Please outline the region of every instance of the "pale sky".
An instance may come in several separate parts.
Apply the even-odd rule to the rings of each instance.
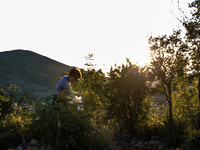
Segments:
[[[153,35],[160,35],[172,33],[173,29],[181,28],[181,25],[171,12],[171,11],[180,17],[177,6],[177,0],[105,0],[0,0],[0,52],[9,50],[18,49],[30,50],[65,64],[78,67],[83,68],[86,61],[85,57],[89,54],[94,54],[94,63],[97,63],[97,68],[108,69],[116,63],[119,65],[125,63],[126,57],[130,59],[132,63],[138,63],[139,65],[143,65],[148,62],[149,55],[148,44],[148,36]],[[187,3],[193,0],[179,0],[182,8],[187,8]]]

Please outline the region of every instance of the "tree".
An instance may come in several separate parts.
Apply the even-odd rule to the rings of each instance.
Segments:
[[[84,105],[84,109],[90,113],[98,112],[102,112],[102,108],[103,110],[106,104],[104,96],[104,88],[105,88],[104,84],[105,84],[107,79],[106,79],[105,75],[101,70],[89,69],[86,71],[82,70],[83,77],[84,78],[80,80],[76,88],[77,89],[81,92],[83,99]]]
[[[176,86],[177,86],[176,91],[172,93],[174,94],[172,95],[174,102],[174,108],[173,108],[175,119],[183,124],[182,126],[188,127],[192,129],[196,129],[197,125],[197,117],[199,105],[198,100],[198,88],[197,79],[193,80],[190,84],[188,77],[184,77],[186,78],[182,78],[182,80],[178,82]]]
[[[108,106],[107,115],[108,119],[111,119],[117,122],[119,126],[122,131],[126,131],[133,136],[137,136],[137,133],[141,134],[141,129],[144,125],[144,124],[147,119],[148,110],[149,106],[146,97],[148,93],[148,88],[146,82],[146,77],[144,69],[141,68],[135,65],[133,65],[127,58],[127,62],[126,65],[123,65],[115,68],[111,68],[109,75],[108,81],[106,85],[106,89],[105,93],[107,98],[109,102]]]
[[[193,72],[198,72],[200,69],[200,35],[200,2],[199,0],[195,0],[195,1],[190,4],[189,3],[189,8],[192,9],[191,14],[191,18],[187,17],[184,18],[183,22],[183,26],[184,26],[186,30],[186,34],[185,35],[190,46],[190,50],[189,52],[190,58],[192,61],[191,70],[195,71]]]
[[[151,52],[151,75],[155,81],[157,80],[161,86],[162,89],[161,89],[165,96],[169,109],[169,119],[171,138],[171,144],[173,144],[174,130],[174,125],[172,107],[173,109],[172,95],[173,89],[175,84],[176,84],[178,77],[182,76],[186,73],[187,69],[188,62],[188,58],[186,55],[187,49],[188,51],[188,46],[185,44],[181,38],[181,32],[179,31],[174,31],[172,35],[170,36],[165,35],[156,37],[152,37],[152,35],[149,39],[149,43]]]
[[[186,17],[184,18],[183,19],[183,26],[185,27],[186,31],[185,37],[187,38],[187,42],[189,43],[190,47],[189,54],[191,62],[190,68],[194,75],[198,75],[199,77],[198,96],[199,94],[199,105],[200,103],[200,73],[199,75],[200,67],[200,30],[200,1],[198,0],[194,0],[193,2],[189,4],[189,8],[191,9],[191,17],[184,16]],[[199,109],[198,118],[198,125],[197,129],[200,129],[200,111]]]
[[[8,114],[12,113],[14,110],[14,102],[16,102],[17,96],[19,94],[20,90],[20,88],[15,85],[11,84],[11,85],[5,88],[5,91],[0,85],[0,118],[3,118]]]
[[[90,115],[93,121],[93,123],[96,123],[96,125],[100,126],[105,123],[106,123],[107,119],[104,123],[103,119],[105,118],[105,114],[107,105],[107,101],[104,95],[105,83],[106,85],[107,79],[101,69],[97,70],[94,69],[94,66],[96,66],[93,62],[94,58],[93,60],[94,55],[93,54],[89,54],[86,58],[87,62],[85,65],[88,67],[87,70],[82,70],[82,73],[83,77],[79,82],[74,84],[73,87],[76,90],[80,92],[82,96],[83,102],[84,111]]]
[[[12,110],[12,103],[10,102],[10,98],[6,95],[5,91],[0,87],[0,122],[6,115],[6,114],[10,113]]]

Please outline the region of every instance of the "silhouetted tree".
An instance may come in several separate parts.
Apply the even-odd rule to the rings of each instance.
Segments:
[[[136,137],[138,133],[141,134],[141,129],[144,125],[147,118],[148,111],[149,105],[148,101],[146,97],[148,93],[148,88],[146,82],[146,77],[143,69],[135,65],[133,65],[127,58],[127,62],[126,65],[124,65],[114,68],[116,69],[112,68],[111,69],[109,73],[108,83],[106,85],[106,89],[105,93],[107,98],[109,102],[109,106],[107,111],[107,115],[109,119],[112,119],[116,121],[122,131],[127,131],[132,135]]]
[[[151,52],[151,75],[154,79],[154,81],[159,81],[158,83],[162,86],[162,91],[164,94],[169,107],[169,120],[170,126],[171,140],[171,144],[173,144],[174,130],[174,125],[172,107],[173,109],[172,95],[174,84],[176,84],[178,77],[182,76],[186,73],[187,69],[188,62],[188,58],[185,53],[188,49],[188,47],[183,41],[181,38],[181,32],[179,31],[174,31],[172,35],[170,36],[162,35],[164,36],[152,37],[152,35],[149,39],[150,48]]]
[[[189,8],[191,9],[191,17],[186,16],[184,17],[182,23],[183,21],[183,26],[185,27],[186,31],[185,37],[187,38],[187,41],[190,48],[189,53],[190,58],[191,62],[190,68],[193,73],[194,76],[198,76],[199,78],[199,84],[200,82],[200,73],[199,75],[200,67],[200,1],[198,0],[194,0],[193,2],[189,4]],[[199,109],[198,120],[198,129],[200,129],[200,111]],[[200,86],[198,86],[199,94],[200,92]],[[199,95],[199,105],[200,103],[200,93]]]
[[[188,5],[191,10],[191,15],[190,19],[189,17],[184,18],[183,25],[184,26],[186,30],[186,34],[185,35],[189,44],[190,48],[189,54],[191,58],[190,58],[192,61],[191,69],[196,72],[199,72],[200,68],[200,2],[199,0],[195,0],[195,1]]]

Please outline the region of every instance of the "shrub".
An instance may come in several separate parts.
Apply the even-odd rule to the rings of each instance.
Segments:
[[[133,65],[127,58],[127,64],[125,65],[119,66],[119,67],[115,69],[111,68],[109,75],[110,76],[107,84],[106,85],[105,95],[108,100],[107,117],[110,119],[112,119],[118,123],[121,131],[126,132],[134,136],[140,135],[143,131],[143,127],[146,126],[150,104],[148,99],[146,98],[148,93],[148,88],[146,82],[146,75],[144,69],[141,68],[135,65]]]
[[[39,108],[37,109],[35,114],[34,116],[33,127],[32,131],[33,135],[32,136],[38,140],[40,140],[39,141],[41,145],[45,145],[45,147],[58,150],[61,150],[66,149],[64,150],[72,149],[76,150],[80,149],[82,150],[109,149],[109,144],[108,140],[107,140],[93,128],[91,123],[90,123],[87,115],[85,114],[79,113],[77,110],[76,105],[70,104],[58,104],[54,105],[46,105],[45,107]]]
[[[26,135],[29,131],[32,120],[31,118],[29,109],[25,108],[18,107],[13,113],[10,113],[5,116],[3,120],[1,120],[0,127],[0,148],[6,148],[9,146],[16,146],[21,143],[25,143],[27,135]]]
[[[189,131],[189,133],[187,139],[184,144],[181,145],[181,149],[186,150],[199,150],[200,144],[200,130],[192,129],[187,130]]]

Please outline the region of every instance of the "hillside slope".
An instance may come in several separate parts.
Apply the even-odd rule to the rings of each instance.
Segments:
[[[55,88],[57,81],[56,77],[61,76],[63,72],[64,72],[70,69],[70,66],[63,64],[44,56],[38,54],[31,51],[23,50],[14,50],[10,51],[0,52],[0,85],[5,86],[12,84],[16,84],[18,86],[22,89],[29,88],[34,95],[37,96],[47,96],[52,94],[55,92]]]

